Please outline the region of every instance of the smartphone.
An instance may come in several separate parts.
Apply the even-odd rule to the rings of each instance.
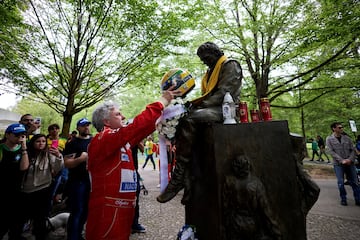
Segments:
[[[56,148],[57,150],[59,141],[56,139],[57,140],[52,140],[51,146],[52,148]]]
[[[34,124],[38,125],[36,126],[41,126],[41,117],[35,117],[34,122]],[[38,127],[34,132],[34,134],[40,134],[40,127]]]
[[[35,117],[34,122],[36,124],[41,124],[41,117]]]

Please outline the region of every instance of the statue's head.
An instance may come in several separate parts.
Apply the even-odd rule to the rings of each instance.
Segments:
[[[232,168],[235,175],[235,176],[240,177],[247,177],[245,176],[249,175],[250,169],[250,163],[248,158],[244,155],[238,155],[240,156],[236,156],[232,163]]]
[[[197,51],[197,55],[198,55],[202,62],[211,68],[214,68],[219,58],[224,55],[223,51],[214,43],[210,42],[206,42],[199,46],[199,47]]]

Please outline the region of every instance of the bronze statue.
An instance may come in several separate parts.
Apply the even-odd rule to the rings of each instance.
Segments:
[[[281,235],[279,227],[270,206],[264,186],[260,179],[252,174],[250,162],[246,156],[240,155],[235,158],[232,162],[233,175],[225,176],[222,193],[223,223],[226,236],[224,239],[231,240],[235,240],[239,239],[250,240],[281,239]]]
[[[293,155],[296,161],[296,173],[298,185],[299,189],[302,194],[303,198],[301,200],[301,209],[305,219],[308,213],[317,200],[320,193],[320,189],[318,185],[313,181],[308,173],[304,171],[302,162],[305,156],[304,150],[306,152],[306,144],[303,137],[294,134],[290,134],[290,138],[293,149]]]
[[[198,47],[197,54],[202,61],[209,67],[205,75],[202,80],[202,96],[192,101],[191,101],[189,113],[180,120],[177,131],[175,135],[176,153],[176,165],[170,181],[164,192],[157,197],[157,201],[164,203],[169,201],[176,196],[177,193],[185,187],[185,191],[182,201],[183,205],[188,201],[190,190],[189,166],[192,159],[192,149],[194,138],[196,134],[196,124],[200,122],[222,122],[222,104],[225,93],[229,91],[234,99],[240,97],[240,91],[242,80],[242,70],[240,65],[236,60],[228,59],[217,45],[211,42],[207,42]]]

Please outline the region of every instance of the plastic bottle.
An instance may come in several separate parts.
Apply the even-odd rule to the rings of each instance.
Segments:
[[[222,108],[224,121],[223,123],[226,124],[236,124],[235,117],[235,104],[233,99],[229,92],[226,92],[226,93],[223,100]]]

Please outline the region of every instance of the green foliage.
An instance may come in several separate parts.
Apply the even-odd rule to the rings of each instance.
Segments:
[[[25,8],[26,6],[23,1],[13,0],[4,0],[0,2],[0,63],[0,68],[3,75],[7,76],[7,72],[3,70],[9,67],[7,60],[7,58],[10,58],[17,62],[19,57],[16,52],[11,49],[18,47],[18,42],[21,42],[21,35],[25,27],[22,23],[22,18],[20,10]],[[5,89],[1,89],[0,93]]]
[[[318,133],[322,136],[327,136],[331,134],[330,124],[336,121],[343,122],[344,127],[346,132],[352,137],[351,130],[349,124],[349,120],[355,120],[358,126],[360,126],[360,113],[355,106],[359,104],[359,96],[355,95],[353,91],[346,89],[342,89],[337,92],[337,94],[329,94],[321,99],[321,101],[317,101],[305,106],[305,126],[307,134],[305,135],[315,137]]]
[[[2,32],[4,27],[10,27],[20,23],[21,19],[20,12],[18,8],[20,5],[21,1],[15,0],[4,0],[0,2],[0,14],[1,16],[0,21],[0,25]]]
[[[74,1],[30,1],[31,9],[26,12],[25,38],[8,43],[2,56],[6,61],[0,63],[6,66],[6,71],[2,71],[3,77],[18,84],[23,94],[32,93],[26,98],[34,98],[45,103],[63,116],[66,123],[71,122],[71,117],[78,112],[82,113],[91,106],[105,99],[114,99],[119,102],[126,116],[132,117],[160,95],[159,85],[162,75],[172,68],[179,67],[188,69],[196,79],[197,87],[187,98],[191,99],[199,95],[200,80],[206,69],[196,55],[197,46],[206,41],[214,41],[222,47],[226,55],[239,60],[243,68],[244,76],[241,99],[247,101],[250,108],[257,108],[257,100],[262,97],[270,97],[274,120],[288,119],[290,131],[312,136],[318,133],[325,136],[329,133],[328,125],[335,117],[344,122],[351,118],[358,120],[359,90],[359,23],[360,9],[358,0],[319,0],[225,1],[220,0],[204,1],[133,1]]]
[[[167,55],[172,46],[180,47],[186,45],[188,38],[177,37],[191,25],[197,14],[191,14],[196,7],[197,3],[188,7],[180,2],[176,4],[164,1],[160,8],[156,1],[102,1],[29,1],[31,8],[23,14],[29,27],[24,37],[25,44],[20,43],[18,48],[11,47],[4,54],[8,64],[6,74],[20,89],[23,94],[42,101],[64,117],[64,129],[68,130],[73,115],[91,106],[111,94],[110,90],[118,86],[122,86],[131,79],[131,75],[142,75],[141,69],[154,65],[153,59]],[[134,78],[134,85],[141,85],[147,82],[147,78]],[[15,52],[21,61],[11,58],[11,52]]]

